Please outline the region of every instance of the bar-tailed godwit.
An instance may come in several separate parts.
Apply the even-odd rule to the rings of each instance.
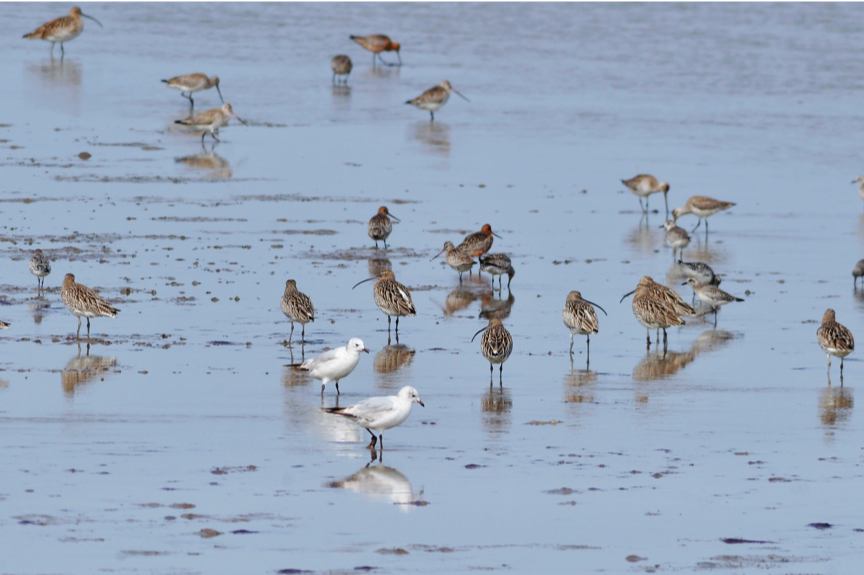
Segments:
[[[80,339],[81,316],[87,318],[87,338],[90,338],[90,318],[101,317],[115,318],[120,310],[114,307],[101,297],[93,290],[81,284],[75,283],[75,276],[67,272],[63,282],[61,294],[61,299],[69,311],[78,318],[78,328],[76,338]]]
[[[325,387],[328,382],[334,381],[337,392],[340,395],[339,381],[350,374],[355,368],[359,362],[360,352],[370,353],[360,338],[351,338],[346,346],[337,348],[327,351],[316,357],[306,361],[299,366],[299,370],[308,371],[314,378],[322,381],[321,393],[323,397]]]
[[[513,342],[512,337],[508,331],[503,325],[500,319],[489,319],[488,325],[474,334],[471,341],[482,332],[484,333],[481,339],[481,351],[484,356],[490,363],[490,386],[492,385],[493,369],[494,364],[499,364],[499,385],[503,385],[502,381],[503,363],[508,359],[512,352],[513,346]]]
[[[386,206],[381,206],[376,215],[371,218],[368,224],[368,234],[370,238],[374,240],[376,249],[378,240],[383,241],[386,250],[388,246],[386,241],[392,231],[392,223],[390,218],[400,221],[398,218],[390,214]]]
[[[205,74],[201,73],[193,73],[174,77],[167,80],[160,80],[170,88],[180,90],[182,96],[189,99],[191,106],[194,107],[194,101],[192,97],[192,93],[205,90],[216,87],[218,93],[221,101],[224,102],[219,85],[219,80],[218,76],[209,77]]]
[[[480,272],[486,272],[493,276],[492,281],[494,285],[494,276],[499,276],[499,291],[501,291],[503,275],[508,275],[508,292],[510,288],[510,284],[515,273],[511,260],[506,254],[500,253],[494,254],[480,255]]]
[[[684,214],[691,213],[698,217],[699,221],[691,232],[698,228],[704,218],[706,225],[706,235],[708,231],[708,225],[707,218],[712,215],[730,208],[736,205],[735,203],[721,201],[705,196],[693,196],[687,200],[685,205],[674,209],[672,213],[675,221]]]
[[[102,23],[90,16],[82,13],[81,9],[75,5],[70,11],[68,16],[57,18],[44,24],[32,32],[24,35],[23,38],[28,39],[41,39],[51,42],[51,54],[53,55],[54,44],[59,42],[61,45],[61,55],[65,55],[64,43],[70,41],[80,35],[84,28],[82,17],[91,19],[102,27]]]
[[[599,332],[599,321],[594,307],[601,309],[605,315],[605,310],[597,304],[583,299],[579,291],[571,291],[568,295],[565,302],[565,306],[562,312],[562,317],[565,324],[569,329],[571,334],[570,353],[572,355],[574,342],[573,338],[574,334],[587,335],[587,349],[590,354],[590,334]]]
[[[442,250],[434,257],[429,261],[432,261],[442,254],[446,252],[446,262],[450,267],[459,273],[459,282],[462,283],[462,275],[465,271],[469,271],[476,263],[472,256],[454,246],[452,242],[446,241]]]
[[[419,397],[417,390],[409,386],[405,386],[394,396],[373,397],[362,401],[354,405],[343,407],[325,408],[326,412],[345,416],[351,419],[360,426],[367,429],[372,437],[367,449],[374,449],[380,439],[380,447],[383,451],[383,431],[398,426],[408,418],[414,402],[426,407]],[[378,431],[377,438],[372,430]]]
[[[821,326],[817,329],[817,336],[820,347],[825,351],[828,359],[828,370],[830,375],[831,359],[831,355],[841,358],[841,366],[840,371],[842,379],[843,363],[843,359],[854,350],[854,339],[849,329],[842,325],[836,322],[834,309],[827,309],[823,317]]]
[[[621,301],[628,296],[635,293],[632,304],[632,309],[635,317],[646,329],[646,336],[647,346],[650,347],[650,329],[663,329],[664,347],[666,347],[667,339],[666,328],[674,326],[678,326],[686,324],[679,315],[694,315],[694,310],[681,299],[675,291],[656,283],[650,276],[644,276],[640,281],[636,289],[622,296]]]
[[[668,206],[668,192],[671,186],[666,182],[659,182],[653,175],[645,174],[641,174],[627,180],[621,180],[624,185],[634,194],[638,197],[643,213],[648,213],[648,197],[652,194],[660,192],[664,192],[664,201],[666,205],[666,214],[668,215],[669,211]],[[645,197],[645,206],[642,208],[642,198]]]
[[[44,278],[51,273],[51,262],[43,253],[41,249],[36,249],[29,263],[29,269],[31,273],[37,277],[37,285],[40,290],[44,288]]]
[[[332,83],[337,84],[337,76],[341,76],[339,83],[346,84],[353,67],[350,57],[346,55],[336,55],[331,61],[331,67],[333,74]]]
[[[203,131],[201,139],[203,145],[205,135],[209,132],[216,141],[220,141],[215,135],[221,127],[227,125],[232,115],[242,123],[246,123],[235,114],[230,104],[225,102],[221,107],[208,110],[204,112],[194,115],[182,120],[175,121],[174,123],[192,127]]]
[[[864,277],[864,259],[858,261],[854,268],[852,272],[854,284],[855,288],[857,288],[857,281],[859,277]]]
[[[417,97],[411,100],[406,101],[405,103],[430,112],[431,120],[429,121],[434,121],[434,112],[441,108],[449,100],[450,92],[454,92],[467,101],[470,101],[463,95],[453,88],[448,80],[443,80],[441,84],[427,90]]]
[[[716,327],[717,313],[720,306],[733,302],[742,302],[746,300],[731,295],[724,291],[714,285],[699,283],[696,279],[691,277],[683,285],[690,285],[698,298],[705,304],[711,307],[714,314],[715,325]]]
[[[364,36],[351,35],[350,39],[356,42],[364,48],[373,53],[373,66],[375,65],[376,57],[385,65],[390,65],[382,59],[380,53],[384,51],[395,51],[399,60],[399,65],[402,64],[400,52],[400,44],[396,42],[392,42],[388,36],[379,34],[374,35]]]
[[[397,317],[395,329],[398,343],[398,330],[399,318],[405,316],[416,317],[416,311],[408,288],[395,280],[395,276],[392,270],[383,270],[379,276],[363,280],[354,285],[352,289],[368,281],[377,280],[373,290],[374,300],[379,309],[388,316],[388,335],[390,331],[391,316]]]
[[[286,281],[284,293],[281,300],[281,309],[291,322],[291,329],[288,342],[290,343],[293,336],[294,326],[295,321],[302,324],[301,342],[305,343],[305,323],[314,322],[314,307],[310,298],[297,289],[295,280],[290,279]]]
[[[490,224],[485,224],[480,231],[466,236],[461,244],[457,247],[463,251],[475,257],[479,257],[489,251],[494,241],[493,237],[501,237],[492,232]]]
[[[666,244],[673,248],[673,260],[677,260],[683,257],[683,250],[690,242],[690,235],[682,228],[678,227],[674,221],[670,220],[660,227],[666,228]],[[678,252],[679,257],[676,257],[676,252]]]

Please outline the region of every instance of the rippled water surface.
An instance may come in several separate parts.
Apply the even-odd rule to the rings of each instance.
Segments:
[[[864,246],[862,204],[851,181],[862,171],[862,8],[860,4],[82,4],[83,11],[99,19],[51,60],[48,44],[20,36],[70,9],[66,4],[0,4],[0,141],[3,274],[0,317],[13,325],[0,336],[0,531],[3,574],[370,572],[697,572],[851,573],[860,566],[862,427],[854,402],[863,369],[855,353],[847,358],[842,386],[836,359],[829,380],[814,331],[828,306],[853,333],[863,335],[864,297],[848,283]],[[664,241],[662,197],[652,195],[648,220],[619,181],[645,171],[671,183],[670,209],[701,193],[738,204],[695,232],[684,258],[708,262],[723,278],[723,289],[747,300],[689,322],[669,331],[668,351],[645,347],[645,333],[621,298],[647,274],[691,297]],[[388,435],[382,461],[370,463],[367,432],[320,409],[337,402],[331,385],[322,401],[318,382],[288,366],[344,343],[360,336],[371,352],[341,384],[340,406],[414,385],[426,404]],[[197,71],[220,75],[222,94],[248,126],[232,121],[215,144],[173,124],[189,113],[188,103],[159,79]],[[499,236],[492,250],[511,254],[516,272],[510,290],[492,291],[488,275],[459,278],[433,255],[487,222]],[[118,319],[93,319],[92,346],[75,344],[76,321],[60,302],[60,282],[69,271],[122,309]],[[372,283],[351,287],[385,266],[412,290],[418,316],[401,320],[398,345],[372,299]],[[587,361],[584,338],[577,337],[573,359],[560,309],[574,288],[605,309]],[[513,333],[514,351],[493,387],[474,333],[495,316]],[[290,327],[278,304],[289,277],[316,303],[305,346],[284,346]],[[403,67],[379,67],[347,36],[381,32],[402,43]],[[471,100],[453,97],[430,124],[428,114],[403,103],[444,79]],[[398,217],[388,250],[374,248],[365,226],[381,204]],[[55,262],[41,297],[26,262],[38,246]],[[332,86],[328,60],[343,52],[356,66],[346,87]],[[197,112],[221,103],[212,89],[195,95]]]

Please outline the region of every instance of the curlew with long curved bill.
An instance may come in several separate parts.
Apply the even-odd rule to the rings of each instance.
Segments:
[[[567,296],[562,314],[563,321],[570,331],[570,354],[573,354],[574,336],[575,334],[587,336],[587,344],[586,353],[590,353],[590,334],[599,332],[599,322],[594,306],[603,311],[604,315],[608,315],[602,307],[590,301],[583,299],[579,291],[571,291]]]
[[[494,318],[489,320],[488,325],[474,334],[471,341],[473,342],[477,335],[484,332],[481,342],[481,351],[484,356],[490,363],[490,387],[493,383],[494,364],[499,364],[499,386],[503,386],[503,363],[508,359],[512,352],[513,346],[513,342],[512,337],[508,330],[504,327],[500,319]]]
[[[82,13],[81,8],[76,6],[72,8],[67,16],[54,19],[44,24],[32,32],[24,35],[23,38],[28,39],[40,39],[51,42],[51,56],[56,43],[61,43],[61,57],[65,54],[64,43],[70,41],[80,35],[85,27],[81,17],[91,19],[102,27],[104,26],[96,19],[88,15]]]
[[[399,318],[405,316],[416,317],[416,311],[408,288],[395,280],[395,276],[392,270],[384,270],[377,276],[363,280],[354,285],[352,289],[365,282],[377,280],[373,290],[374,300],[379,309],[388,316],[388,334],[390,333],[391,317],[396,316],[395,329],[398,343],[398,332]]]

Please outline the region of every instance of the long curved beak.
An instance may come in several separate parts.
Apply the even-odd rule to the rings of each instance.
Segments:
[[[215,87],[217,88],[217,92],[219,93],[220,99],[224,105],[224,99],[221,93],[218,83],[217,83]],[[236,118],[236,115],[235,116]],[[239,121],[239,118],[238,119]]]
[[[472,336],[471,342],[473,342],[477,335],[483,332],[487,329],[488,329],[488,326],[485,327],[481,329]]]
[[[635,288],[634,290],[624,295],[619,302],[619,304],[627,297],[636,292]]]
[[[593,306],[599,308],[602,312],[603,310],[604,315],[608,315],[602,307],[595,303],[588,300],[582,300],[585,301],[585,302],[590,304]]]
[[[374,277],[368,278],[359,282],[352,287],[352,289],[356,288],[358,286],[363,283],[374,280],[378,279],[378,277],[376,276],[372,276]]]
[[[90,16],[83,13],[79,14],[83,17],[87,18],[94,21],[95,22],[101,26],[99,27],[104,27],[98,20]]]
[[[445,249],[447,248],[443,249],[434,257],[429,261],[433,261],[443,253],[447,250]]]
[[[465,100],[469,102],[471,101],[466,97],[456,90],[451,88],[452,91],[461,97]]]

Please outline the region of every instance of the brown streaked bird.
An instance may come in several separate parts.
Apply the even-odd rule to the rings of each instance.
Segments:
[[[730,208],[736,205],[735,203],[721,201],[705,196],[693,196],[687,200],[685,205],[674,209],[672,212],[674,221],[683,215],[689,213],[696,215],[700,220],[691,232],[696,230],[704,218],[706,225],[706,235],[708,231],[708,225],[707,218],[719,212]]]
[[[694,278],[689,278],[683,285],[690,285],[698,298],[705,304],[711,307],[714,314],[714,324],[716,327],[717,313],[719,307],[731,302],[742,302],[746,300],[731,295],[717,287],[713,285],[700,283]]]
[[[644,276],[640,281],[636,289],[622,296],[621,301],[628,296],[635,293],[632,304],[632,309],[635,317],[646,329],[646,336],[647,346],[650,347],[650,329],[664,330],[664,349],[667,343],[667,335],[666,331],[668,327],[684,325],[685,323],[680,316],[684,310],[687,315],[694,315],[694,310],[682,300],[675,291],[656,283],[650,276]]]
[[[430,112],[431,117],[430,121],[434,121],[434,113],[449,101],[450,92],[454,92],[465,100],[471,102],[467,98],[452,87],[448,80],[443,80],[441,84],[425,91],[419,96],[413,99],[406,101],[405,103]]]
[[[490,224],[485,224],[480,231],[466,236],[461,244],[457,248],[475,257],[479,257],[489,251],[493,243],[493,237],[501,237],[492,232]]]
[[[215,86],[223,105],[224,101],[219,86],[220,79],[216,76],[209,77],[205,74],[201,73],[194,73],[177,76],[167,80],[161,80],[169,88],[180,90],[182,96],[186,98],[190,101],[190,105],[194,108],[194,101],[192,97],[192,93],[209,89]]]
[[[567,296],[562,313],[563,322],[570,329],[570,354],[573,353],[574,338],[572,337],[576,334],[587,336],[587,353],[590,353],[590,334],[599,332],[599,322],[594,306],[602,310],[604,314],[608,315],[602,307],[587,300],[583,299],[579,291],[571,291]]]
[[[377,242],[380,240],[384,242],[385,249],[389,248],[386,241],[392,231],[392,223],[390,218],[400,221],[398,218],[390,214],[386,206],[381,206],[376,215],[371,218],[368,224],[368,234],[370,238],[374,240],[376,249],[378,248]]]
[[[288,341],[290,345],[293,334],[295,321],[301,323],[302,329],[301,338],[301,342],[305,344],[305,323],[314,322],[314,307],[310,298],[297,289],[295,280],[290,279],[286,281],[284,293],[281,300],[281,309],[291,322],[291,329]]]
[[[680,258],[683,258],[683,249],[690,243],[691,239],[688,233],[682,228],[676,225],[674,221],[668,220],[661,228],[666,228],[666,238],[665,238],[667,245],[673,248],[673,260],[680,261]],[[676,252],[678,252],[679,257],[676,259]]]
[[[828,371],[830,375],[831,359],[831,355],[841,358],[841,366],[840,371],[842,379],[843,365],[843,359],[851,353],[854,349],[854,339],[849,329],[842,325],[836,322],[834,309],[827,309],[823,316],[822,323],[817,332],[817,336],[820,347],[825,351],[828,361]]]
[[[363,280],[354,285],[352,289],[367,281],[378,280],[374,285],[373,294],[376,305],[388,316],[388,335],[390,331],[391,316],[396,316],[395,330],[398,337],[398,330],[399,318],[405,316],[416,317],[416,311],[408,288],[395,280],[395,276],[392,270],[383,270],[379,276]]]
[[[480,255],[480,272],[486,272],[493,276],[492,281],[494,285],[494,276],[499,276],[499,291],[502,291],[502,283],[503,275],[508,275],[508,292],[510,288],[510,284],[515,273],[511,260],[506,254],[500,253],[495,254],[489,254],[485,256]]]
[[[246,122],[239,118],[233,111],[232,107],[229,103],[225,103],[221,107],[208,110],[204,112],[194,115],[182,120],[175,121],[175,124],[179,124],[192,127],[196,129],[204,130],[202,134],[201,141],[203,145],[205,135],[209,132],[215,141],[221,141],[215,135],[220,128],[228,124],[231,115],[237,118],[241,123],[246,124]]]
[[[484,333],[481,339],[481,351],[483,355],[490,363],[490,387],[493,382],[494,364],[499,364],[499,385],[503,385],[502,373],[503,371],[503,363],[508,359],[512,352],[513,346],[512,337],[508,331],[503,325],[500,319],[489,319],[488,325],[474,334],[471,341],[482,332]]]
[[[446,241],[442,250],[434,257],[429,261],[432,261],[439,257],[441,254],[446,252],[446,262],[450,267],[459,273],[459,282],[462,283],[462,275],[465,271],[469,271],[476,263],[472,256],[454,246],[452,242]]]
[[[857,289],[857,281],[859,277],[864,277],[864,259],[858,261],[854,268],[852,272],[854,285]]]
[[[102,23],[90,16],[82,13],[80,7],[75,6],[70,11],[68,16],[57,18],[44,24],[32,32],[24,35],[23,38],[28,39],[41,39],[51,42],[51,55],[53,56],[54,45],[59,42],[61,45],[61,55],[65,55],[64,43],[70,41],[80,35],[84,28],[82,17],[91,19],[102,27]]]
[[[627,180],[621,180],[624,185],[634,194],[639,198],[640,206],[643,213],[648,213],[648,199],[651,194],[660,192],[664,193],[664,200],[666,207],[667,216],[669,212],[668,205],[668,192],[671,186],[666,182],[660,182],[653,175],[647,174],[641,174]],[[645,197],[645,206],[642,208],[642,198]]]
[[[38,290],[44,289],[44,278],[51,273],[51,262],[43,253],[41,249],[36,249],[29,263],[29,269],[31,273],[37,277]]]
[[[399,65],[402,65],[400,51],[401,45],[396,42],[392,42],[390,38],[386,35],[376,34],[377,35],[361,36],[350,35],[350,39],[356,42],[364,48],[373,53],[373,66],[375,65],[376,57],[385,65],[393,65],[384,61],[381,57],[380,53],[384,51],[395,51],[399,60]]]
[[[90,339],[90,318],[101,317],[115,318],[120,309],[114,307],[100,296],[93,290],[81,284],[75,283],[75,275],[67,273],[62,284],[61,299],[69,311],[78,318],[78,327],[76,338],[80,340],[81,317],[87,318],[87,338]]]
[[[331,61],[331,68],[333,72],[332,83],[337,84],[337,76],[342,76],[339,83],[346,84],[353,67],[353,64],[349,56],[345,55],[336,55]]]

